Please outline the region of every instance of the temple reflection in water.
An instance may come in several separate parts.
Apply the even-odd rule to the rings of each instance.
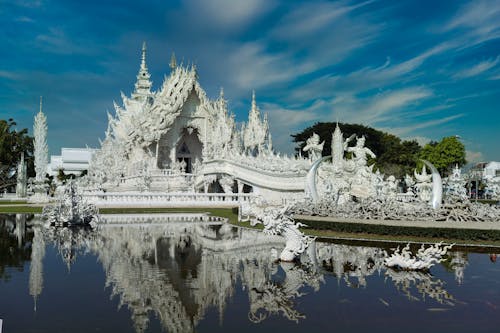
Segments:
[[[146,331],[151,317],[157,317],[167,332],[185,332],[194,331],[209,309],[216,308],[222,323],[226,306],[233,296],[238,282],[248,295],[249,305],[248,319],[253,322],[260,322],[271,316],[282,316],[296,323],[307,316],[296,309],[296,300],[307,293],[320,290],[327,276],[335,277],[349,288],[369,288],[367,278],[376,275],[381,276],[410,300],[432,299],[441,304],[453,305],[456,299],[447,292],[444,282],[428,273],[399,271],[386,268],[383,263],[384,256],[381,248],[356,246],[317,242],[302,259],[301,264],[278,263],[275,258],[284,245],[282,238],[268,236],[259,231],[236,228],[224,223],[219,219],[200,214],[181,215],[169,214],[154,215],[108,216],[104,224],[97,230],[58,228],[45,228],[35,223],[32,229],[31,261],[29,280],[29,292],[35,301],[43,291],[43,261],[46,244],[54,244],[70,270],[72,264],[82,253],[95,255],[106,273],[106,286],[111,289],[112,298],[118,297],[120,306],[129,309],[136,332]],[[449,268],[453,269],[458,283],[462,281],[467,263],[467,254],[454,251],[449,262]],[[19,214],[14,221],[4,221],[8,233],[22,244],[26,228],[26,221]]]

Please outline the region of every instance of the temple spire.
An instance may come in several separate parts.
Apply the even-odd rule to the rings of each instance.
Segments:
[[[173,70],[176,68],[177,64],[176,63],[176,59],[175,54],[176,53],[172,52],[171,59],[169,65],[170,69]]]
[[[143,42],[141,58],[141,62],[139,72],[137,76],[137,80],[135,84],[135,89],[132,94],[132,98],[136,100],[143,101],[151,94],[150,90],[152,85],[150,78],[151,76],[148,70],[146,62],[146,50],[147,52],[146,42]]]
[[[143,70],[147,71],[146,58],[146,53],[147,47],[146,49],[146,44],[147,43],[143,42],[142,51],[141,61],[141,65],[140,69]]]
[[[39,113],[35,116],[34,121],[34,127],[33,131],[34,135],[34,162],[35,166],[36,178],[39,181],[44,181],[48,163],[47,129],[47,121],[46,117],[43,112],[42,107],[42,97],[40,97],[40,108]]]

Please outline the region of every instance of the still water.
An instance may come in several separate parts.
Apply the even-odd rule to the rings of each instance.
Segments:
[[[97,230],[45,228],[37,223],[37,217],[18,214],[0,216],[0,317],[5,332],[312,332],[500,332],[500,266],[490,254],[500,249],[478,249],[451,252],[445,263],[432,267],[430,273],[412,272],[399,272],[383,267],[384,247],[358,246],[336,243],[316,242],[316,248],[298,264],[276,263],[275,258],[284,245],[281,239],[263,235],[260,231],[238,229],[198,214],[186,215],[162,215],[106,216],[106,223]]]

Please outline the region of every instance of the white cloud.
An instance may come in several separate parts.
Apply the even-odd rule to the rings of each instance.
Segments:
[[[29,8],[37,8],[42,6],[44,1],[38,0],[15,0],[13,3],[18,6],[20,7]]]
[[[269,103],[262,103],[262,112],[268,113],[271,134],[273,139],[273,144],[276,150],[286,153],[292,153],[293,147],[290,135],[309,126],[313,122],[320,120],[321,117],[320,112],[325,106],[324,102],[321,101],[301,110],[285,108],[277,104]]]
[[[317,34],[319,31],[324,30],[336,20],[340,19],[356,9],[373,2],[374,1],[368,1],[357,5],[350,5],[345,2],[307,2],[295,8],[291,11],[283,18],[278,27],[273,34],[277,37],[282,39],[297,38],[301,38]]]
[[[470,68],[464,69],[458,72],[453,76],[456,78],[467,78],[479,75],[483,73],[496,66],[497,64],[500,60],[500,56],[498,56],[494,59],[490,59],[482,61],[471,67]]]
[[[14,80],[19,78],[19,74],[15,72],[11,71],[8,71],[0,70],[0,78],[11,79],[9,80]]]
[[[183,24],[189,24],[193,23],[206,30],[210,30],[215,29],[220,31],[233,32],[242,29],[251,24],[260,17],[273,9],[276,5],[275,0],[247,0],[243,1],[225,0],[189,0],[185,2],[184,12],[181,15]]]
[[[406,141],[411,141],[415,140],[419,145],[423,147],[424,146],[431,141],[432,141],[430,138],[422,136],[410,136],[408,137],[403,137],[402,139]]]
[[[442,125],[464,116],[464,114],[456,114],[446,117],[444,117],[426,121],[419,121],[415,122],[415,124],[407,126],[400,127],[396,127],[391,129],[391,133],[393,133],[399,136],[406,135],[410,134],[418,130],[435,127],[439,125]]]
[[[92,54],[100,51],[94,47],[91,47],[89,41],[85,41],[79,40],[79,36],[69,36],[64,29],[51,27],[47,32],[37,35],[34,42],[36,47],[46,52],[65,55],[68,54]]]
[[[269,42],[276,42],[285,49],[299,61],[307,62],[312,71],[341,62],[356,50],[366,47],[376,39],[385,24],[379,21],[380,17],[374,12],[365,13],[355,10],[368,5],[371,1],[352,6],[346,2],[338,2],[334,3],[321,1],[313,1],[290,6],[290,10],[269,33]]]
[[[405,61],[393,64],[389,58],[385,63],[377,67],[367,67],[348,73],[344,75],[334,74],[325,75],[308,82],[291,92],[289,96],[289,100],[294,101],[305,101],[316,98],[329,98],[334,94],[345,93],[353,95],[359,94],[365,91],[385,86],[389,86],[403,79],[404,78],[408,83],[418,75],[413,73],[430,57],[441,53],[447,50],[451,47],[449,43],[442,43],[416,56]]]
[[[482,152],[479,152],[466,150],[466,161],[469,163],[479,162],[484,160],[484,156],[483,156]]]
[[[464,29],[466,35],[463,37],[470,39],[470,46],[500,37],[500,7],[497,0],[472,0],[461,7],[453,18],[445,25],[445,30]]]
[[[373,125],[382,123],[388,120],[396,121],[399,115],[405,113],[410,106],[433,95],[432,91],[428,89],[420,87],[410,87],[397,90],[394,90],[363,98],[357,98],[352,95],[338,95],[332,102],[332,106],[334,111],[334,115],[344,122],[349,122],[360,123],[373,126]]]

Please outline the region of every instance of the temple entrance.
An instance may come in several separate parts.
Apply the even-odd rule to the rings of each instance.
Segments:
[[[183,128],[181,137],[176,147],[176,160],[179,162],[184,162],[185,166],[185,173],[193,173],[194,165],[197,159],[200,163],[202,159],[202,144],[198,137],[198,130],[191,128]]]

